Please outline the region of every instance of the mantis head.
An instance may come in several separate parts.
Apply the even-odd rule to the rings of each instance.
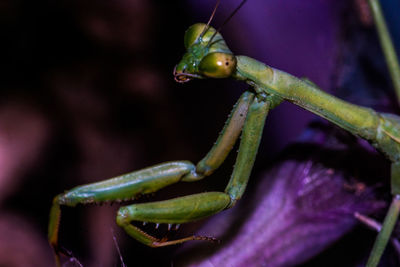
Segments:
[[[187,82],[194,78],[226,78],[231,76],[236,69],[236,58],[227,46],[221,34],[212,27],[202,23],[193,24],[185,33],[184,42],[185,47],[187,50],[180,62],[175,67],[173,73],[176,81],[182,83]]]

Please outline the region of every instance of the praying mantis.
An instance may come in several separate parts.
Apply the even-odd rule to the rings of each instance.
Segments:
[[[284,101],[289,101],[326,119],[355,135],[368,141],[392,162],[392,188],[393,200],[382,230],[379,234],[367,266],[376,266],[390,236],[400,209],[400,118],[394,115],[379,113],[371,109],[350,104],[324,92],[309,81],[302,80],[246,56],[235,56],[229,49],[219,31],[210,26],[210,21],[206,24],[195,24],[186,31],[184,40],[187,51],[174,70],[174,75],[177,82],[184,83],[196,78],[232,78],[247,83],[250,87],[239,99],[217,141],[210,151],[200,162],[195,165],[187,161],[176,161],[164,163],[107,180],[74,188],[55,197],[51,208],[48,235],[49,241],[55,252],[58,266],[58,234],[61,211],[61,206],[75,206],[79,204],[86,204],[135,199],[139,195],[152,193],[169,185],[180,182],[194,182],[209,176],[222,164],[241,134],[240,146],[235,166],[230,180],[224,192],[208,192],[162,201],[129,205],[119,209],[116,220],[118,225],[139,242],[152,247],[158,247],[176,244],[192,240],[214,240],[210,237],[192,236],[175,240],[158,239],[144,232],[130,223],[134,221],[173,224],[187,223],[207,217],[234,206],[244,193],[256,156],[268,112]]]

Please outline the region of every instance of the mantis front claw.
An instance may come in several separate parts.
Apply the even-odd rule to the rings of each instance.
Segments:
[[[56,259],[57,265],[59,265],[59,260],[58,233],[61,215],[61,205],[73,207],[79,204],[86,204],[101,203],[113,201],[121,201],[133,199],[140,195],[152,193],[166,186],[180,181],[185,175],[190,174],[195,170],[195,166],[191,163],[187,161],[176,161],[164,163],[134,172],[123,175],[103,181],[86,185],[76,187],[62,194],[57,195],[54,199],[50,212],[48,231],[48,240],[54,251]]]
[[[210,151],[196,166],[188,161],[177,161],[164,163],[103,181],[77,187],[55,197],[51,208],[48,232],[48,239],[54,251],[57,265],[60,266],[58,242],[58,234],[61,215],[61,206],[68,206],[73,207],[80,204],[105,203],[103,202],[130,200],[135,198],[139,195],[152,193],[169,185],[179,182],[193,182],[212,174],[222,163],[232,149],[241,132],[242,136],[236,163],[231,179],[224,192],[209,192],[180,197],[163,201],[135,204],[119,208],[116,220],[117,224],[121,227],[132,237],[144,244],[153,247],[167,246],[193,240],[202,240],[215,241],[213,237],[193,236],[175,240],[159,239],[148,234],[132,224],[133,221],[174,224],[186,223],[204,218],[231,207],[240,199],[247,184],[259,145],[265,120],[270,106],[269,102],[257,97],[252,92],[245,92],[236,104],[217,141]]]
[[[117,215],[116,222],[121,227],[132,237],[146,245],[153,247],[158,247],[182,243],[191,240],[214,240],[214,238],[193,236],[176,240],[169,241],[162,239],[158,239],[146,233],[139,228],[131,224],[132,221],[150,222],[158,224],[162,223],[173,224],[179,224],[198,220],[207,217],[225,209],[231,201],[229,195],[221,192],[208,192],[171,199],[164,201],[136,204],[120,208]]]

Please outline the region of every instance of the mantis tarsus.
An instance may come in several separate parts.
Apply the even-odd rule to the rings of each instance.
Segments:
[[[177,161],[164,163],[107,180],[74,188],[54,198],[50,214],[49,229],[49,242],[55,251],[57,264],[59,265],[58,233],[61,210],[60,205],[72,206],[84,204],[135,199],[139,195],[152,193],[166,186],[179,182],[194,182],[212,174],[223,162],[242,133],[237,160],[230,180],[224,192],[208,192],[162,201],[129,205],[120,208],[117,215],[117,224],[138,241],[152,247],[158,247],[176,244],[192,240],[214,240],[210,237],[192,236],[176,240],[158,239],[144,232],[130,223],[133,221],[174,224],[186,223],[207,217],[234,206],[244,193],[258,149],[266,117],[269,111],[285,100],[300,106],[330,121],[355,135],[368,141],[392,162],[392,172],[391,176],[393,200],[381,232],[372,251],[368,266],[376,266],[385,247],[397,219],[400,208],[400,118],[394,115],[379,113],[371,109],[350,104],[326,93],[310,82],[270,67],[254,59],[244,56],[235,56],[229,49],[219,31],[210,26],[210,21],[206,24],[201,23],[193,25],[186,31],[184,40],[187,51],[174,70],[175,80],[182,83],[187,82],[194,78],[232,78],[247,83],[250,87],[239,99],[217,141],[208,154],[196,165],[186,161]]]

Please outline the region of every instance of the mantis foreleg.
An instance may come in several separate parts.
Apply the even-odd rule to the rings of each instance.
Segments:
[[[131,236],[137,240],[149,246],[156,247],[180,243],[191,240],[203,240],[209,238],[192,236],[176,240],[170,241],[159,239],[149,235],[138,228],[131,224],[132,221],[177,224],[190,222],[210,216],[231,207],[239,200],[243,193],[247,184],[255,159],[261,138],[265,120],[269,110],[270,102],[256,97],[251,105],[244,125],[238,154],[233,173],[229,183],[224,192],[210,192],[185,196],[164,201],[136,204],[120,208],[117,217],[117,223]]]
[[[133,199],[140,195],[154,192],[166,186],[182,181],[190,182],[198,180],[209,175],[222,164],[238,138],[245,122],[250,104],[254,101],[254,94],[250,92],[245,92],[235,105],[217,141],[208,154],[196,166],[188,161],[177,161],[164,163],[141,170],[123,175],[103,181],[77,187],[55,197],[53,203],[50,214],[48,233],[48,238],[51,245],[56,253],[58,252],[58,233],[61,214],[60,206],[62,205],[74,207],[78,204],[87,204],[114,201],[121,201]],[[55,260],[59,261],[57,255]]]
[[[208,192],[171,199],[169,200],[155,202],[136,204],[120,208],[117,217],[117,224],[121,227],[132,237],[146,245],[153,247],[157,247],[180,243],[191,240],[202,240],[207,238],[193,236],[176,240],[170,241],[158,239],[144,232],[137,227],[131,224],[132,221],[137,221],[159,223],[179,224],[197,220],[207,217],[225,209],[230,202],[229,195],[221,192]]]
[[[266,117],[270,108],[270,101],[261,101],[256,98],[250,109],[248,119],[247,117],[246,123],[243,129],[242,139],[240,145],[238,154],[234,169],[230,180],[225,190],[225,192],[229,194],[232,200],[229,207],[233,206],[242,196],[246,187],[256,156],[265,122]]]

